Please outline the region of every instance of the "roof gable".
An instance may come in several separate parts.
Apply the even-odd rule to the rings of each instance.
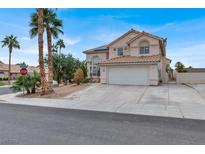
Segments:
[[[113,41],[107,45],[108,47],[112,45],[122,39],[128,35],[132,33],[136,33],[136,34],[140,33],[140,32],[133,29],[130,30],[124,34]]]
[[[166,41],[166,39],[164,39],[155,35],[142,31],[141,33],[127,42],[128,46],[129,45],[136,40],[144,36],[151,37],[149,38],[157,39],[159,41],[159,45],[161,50],[161,55],[165,56],[166,55],[165,50],[165,46],[164,41]]]
[[[143,36],[145,36],[153,38],[159,40],[163,40],[163,38],[157,36],[143,31],[144,32],[142,32],[138,35],[133,38],[127,42],[129,44],[136,40],[137,39]]]

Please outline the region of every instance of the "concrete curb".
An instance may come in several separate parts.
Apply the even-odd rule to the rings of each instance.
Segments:
[[[99,111],[117,113],[127,114],[140,115],[158,116],[161,117],[172,117],[184,119],[198,119],[205,120],[205,116],[198,116],[198,114],[192,114],[192,110],[188,110],[185,116],[179,107],[179,112],[177,106],[168,106],[167,110],[161,109],[161,105],[148,104],[142,108],[143,107],[141,106],[146,104],[136,104],[138,105],[137,107],[135,102],[133,107],[133,104],[128,104],[131,105],[124,108],[124,109],[120,110],[121,106],[124,106],[124,102],[119,101],[117,105],[114,101],[114,106],[104,106],[101,104],[96,104],[98,103],[97,98],[94,100],[84,100],[79,102],[75,100],[69,99],[76,95],[76,93],[72,94],[67,99],[65,98],[59,99],[37,98],[29,98],[15,97],[20,93],[14,93],[16,94],[12,94],[0,95],[0,103],[8,104],[25,105],[29,106],[48,107],[52,108],[71,109],[78,109],[88,111]],[[197,90],[190,85],[184,85],[185,88],[187,86],[188,91],[191,91],[198,99],[198,97],[204,102],[205,99],[199,97],[201,96]],[[194,90],[194,91],[190,89],[189,88],[195,89]],[[78,94],[81,95],[80,91]],[[199,107],[200,110],[200,106],[196,106]],[[126,101],[126,97],[125,100],[123,101]]]
[[[200,91],[190,84],[183,84],[193,89],[205,100],[205,98],[201,93]]]
[[[10,88],[12,86],[10,85],[3,85],[5,86],[0,86],[0,88]]]

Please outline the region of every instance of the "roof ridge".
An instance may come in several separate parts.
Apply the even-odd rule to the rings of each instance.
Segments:
[[[112,42],[108,44],[108,47],[120,39],[126,36],[132,32],[139,33],[141,32],[136,30],[132,28],[131,29],[119,37],[112,41]]]
[[[164,39],[156,35],[143,31],[139,33],[139,34],[128,41],[127,44],[130,44],[131,43],[140,37],[144,35],[149,35],[147,36],[155,38],[160,40]]]

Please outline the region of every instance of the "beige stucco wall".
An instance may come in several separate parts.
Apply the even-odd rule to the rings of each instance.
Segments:
[[[137,34],[133,32],[134,33],[131,33],[123,38],[119,40],[113,44],[109,47],[109,59],[116,57],[117,57],[117,50],[115,51],[112,49],[116,48],[121,47],[125,48],[123,47],[128,47],[127,42],[131,39],[137,35]],[[129,55],[130,54],[129,49],[128,51],[123,54],[125,55]]]
[[[102,53],[98,53],[86,54],[87,69],[87,74],[89,79],[90,77],[90,71],[91,61],[93,57],[98,56],[100,57],[102,61],[106,60],[108,57],[108,53],[104,52],[100,52]]]
[[[105,52],[100,52],[98,53],[86,54],[86,59],[87,63],[89,61],[91,61],[92,57],[97,56],[99,56],[102,60],[106,60],[107,56],[107,53]]]
[[[149,68],[149,79],[150,85],[158,85],[159,83],[159,77],[158,66],[156,65],[150,65]]]
[[[168,81],[168,73],[166,71],[166,67],[169,63],[169,61],[165,58],[167,57],[161,57],[160,67],[161,71],[161,77],[162,83],[167,83]]]
[[[124,50],[124,55],[138,56],[142,56],[142,54],[139,54],[139,45],[142,41],[146,41],[145,40],[149,42],[150,49],[150,53],[143,56],[147,56],[159,54],[161,53],[160,49],[159,40],[151,37],[146,36],[142,36],[131,43],[129,47],[127,44],[127,42],[134,37],[139,35],[133,32],[121,39],[116,42],[109,47],[109,53],[101,53],[90,54],[86,54],[86,58],[88,71],[88,77],[90,77],[90,62],[93,56],[98,56],[103,60],[109,59],[117,57],[117,50],[115,51],[112,49],[116,48],[116,49],[120,47],[127,47],[128,50],[125,52]],[[165,57],[162,57],[161,62],[154,66],[150,65],[150,84],[157,85],[160,79],[163,83],[167,83],[168,79],[168,75],[166,72],[166,66],[168,63],[168,62]],[[101,79],[101,83],[107,83],[107,71],[106,66],[101,66],[100,69]],[[158,75],[160,74],[161,76]]]
[[[176,73],[176,80],[178,84],[185,83],[196,84],[205,83],[205,73],[201,73],[200,71],[200,73],[196,73],[196,72],[191,73],[185,72],[187,73]]]
[[[149,73],[148,81],[149,79],[149,85],[158,85],[159,83],[159,75],[158,68],[157,64],[152,64],[154,65],[148,65],[149,69],[148,75]],[[101,83],[108,83],[108,67],[110,66],[100,66],[100,72],[101,70],[100,74],[101,72],[100,79]],[[128,66],[128,67],[131,65],[122,65],[124,66]],[[141,65],[135,65],[137,67]]]
[[[147,55],[155,55],[160,53],[160,51],[159,40],[152,38],[151,38],[147,36],[143,36],[139,38],[134,41],[130,44],[130,55],[133,56],[142,56],[142,54],[139,54],[140,50],[140,46],[139,46],[142,41],[148,41],[149,43],[150,50],[149,54],[144,54]]]
[[[107,83],[107,67],[105,66],[100,66],[100,82],[103,83]]]

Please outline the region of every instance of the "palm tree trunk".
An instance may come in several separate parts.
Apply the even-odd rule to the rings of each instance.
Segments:
[[[53,72],[52,57],[52,48],[51,50],[52,44],[51,32],[50,28],[46,28],[47,34],[47,39],[48,53],[48,88],[49,92],[52,92],[53,91],[52,87],[53,83]]]
[[[11,58],[12,48],[9,48],[9,64],[8,77],[8,83],[10,86],[11,82],[10,84],[11,74]]]
[[[61,47],[59,47],[59,55],[61,55]]]
[[[39,65],[41,80],[41,95],[45,95],[47,91],[47,83],[45,73],[44,63],[43,50],[43,8],[38,8],[38,41],[39,57]]]
[[[32,92],[34,94],[36,91],[35,85],[34,85],[31,90],[31,94]]]

